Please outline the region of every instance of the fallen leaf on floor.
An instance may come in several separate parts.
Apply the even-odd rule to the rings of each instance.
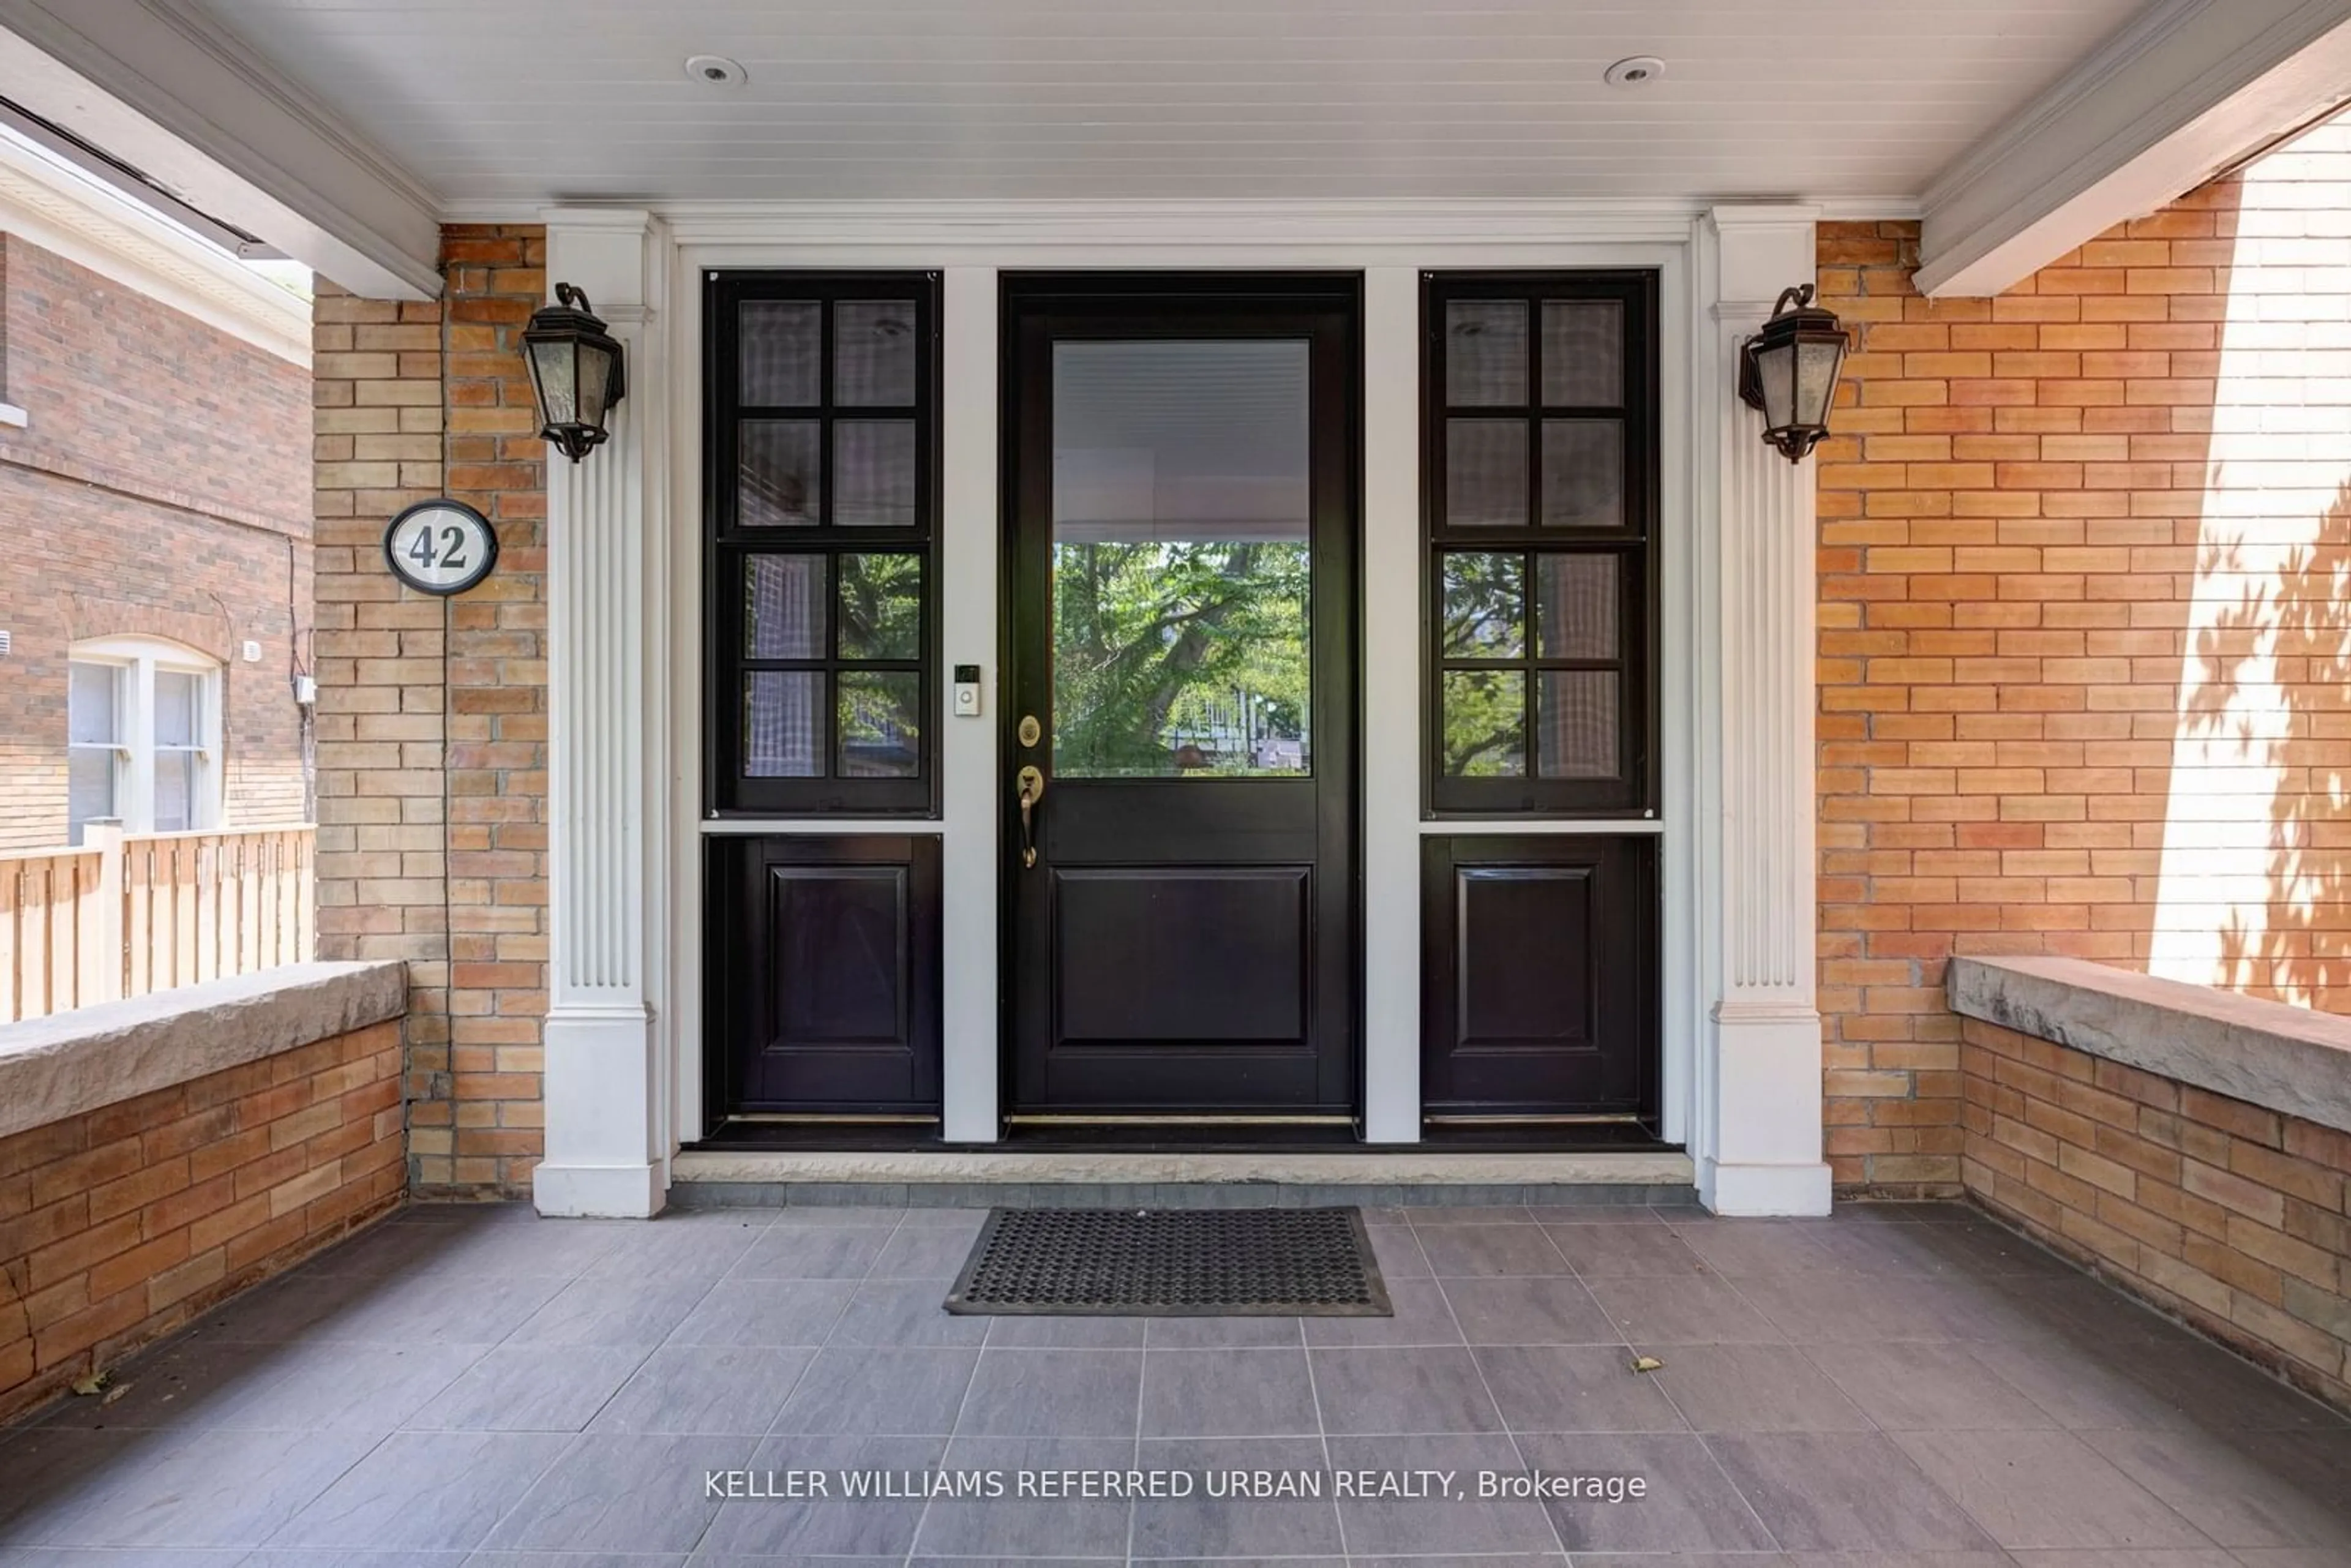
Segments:
[[[1632,1363],[1631,1370],[1637,1374],[1652,1373],[1662,1369],[1665,1364],[1658,1358],[1646,1355],[1637,1355]]]
[[[134,1385],[128,1382],[110,1384],[101,1397],[101,1406],[110,1406],[128,1394]]]
[[[77,1380],[71,1385],[71,1392],[78,1396],[92,1396],[101,1394],[113,1384],[113,1374],[111,1370],[101,1370]]]

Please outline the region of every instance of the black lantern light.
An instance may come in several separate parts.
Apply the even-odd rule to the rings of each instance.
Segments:
[[[610,407],[622,400],[625,391],[623,346],[605,330],[605,323],[594,314],[584,292],[565,282],[556,286],[558,303],[535,311],[523,336],[542,430],[539,434],[576,463],[607,438],[606,422]]]
[[[1739,391],[1743,401],[1764,413],[1764,438],[1792,462],[1801,461],[1828,432],[1828,419],[1848,338],[1834,313],[1813,305],[1814,287],[1808,283],[1782,290],[1771,319],[1743,346]]]

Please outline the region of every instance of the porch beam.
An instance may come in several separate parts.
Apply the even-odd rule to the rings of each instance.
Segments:
[[[1928,296],[1990,296],[2000,292],[2116,225],[2154,211],[2211,177],[2244,154],[2342,102],[2351,78],[2351,0],[2160,0],[2140,13],[2023,110],[1936,178],[1925,193],[1918,287]]]
[[[184,0],[0,0],[0,78],[6,97],[148,173],[190,204],[258,237],[354,293],[369,298],[418,300],[439,297],[439,214],[429,193],[337,117]]]

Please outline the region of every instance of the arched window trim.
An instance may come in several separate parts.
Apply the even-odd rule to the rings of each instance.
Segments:
[[[196,649],[165,639],[133,634],[85,639],[69,646],[69,664],[110,668],[115,672],[112,741],[68,741],[69,756],[111,753],[110,793],[114,814],[127,833],[157,832],[158,773],[183,767],[186,772],[187,820],[170,823],[169,830],[206,831],[221,826],[224,765],[223,710],[224,670],[222,664]],[[157,744],[157,688],[159,676],[193,676],[193,725],[185,740]],[[81,843],[85,821],[102,820],[98,814],[77,815],[69,803],[69,838]]]

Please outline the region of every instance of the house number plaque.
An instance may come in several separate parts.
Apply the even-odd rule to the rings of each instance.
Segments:
[[[403,583],[423,592],[442,596],[459,594],[478,585],[495,567],[498,551],[496,534],[483,516],[470,507],[445,498],[413,504],[392,520],[384,534],[383,551],[390,569]]]

